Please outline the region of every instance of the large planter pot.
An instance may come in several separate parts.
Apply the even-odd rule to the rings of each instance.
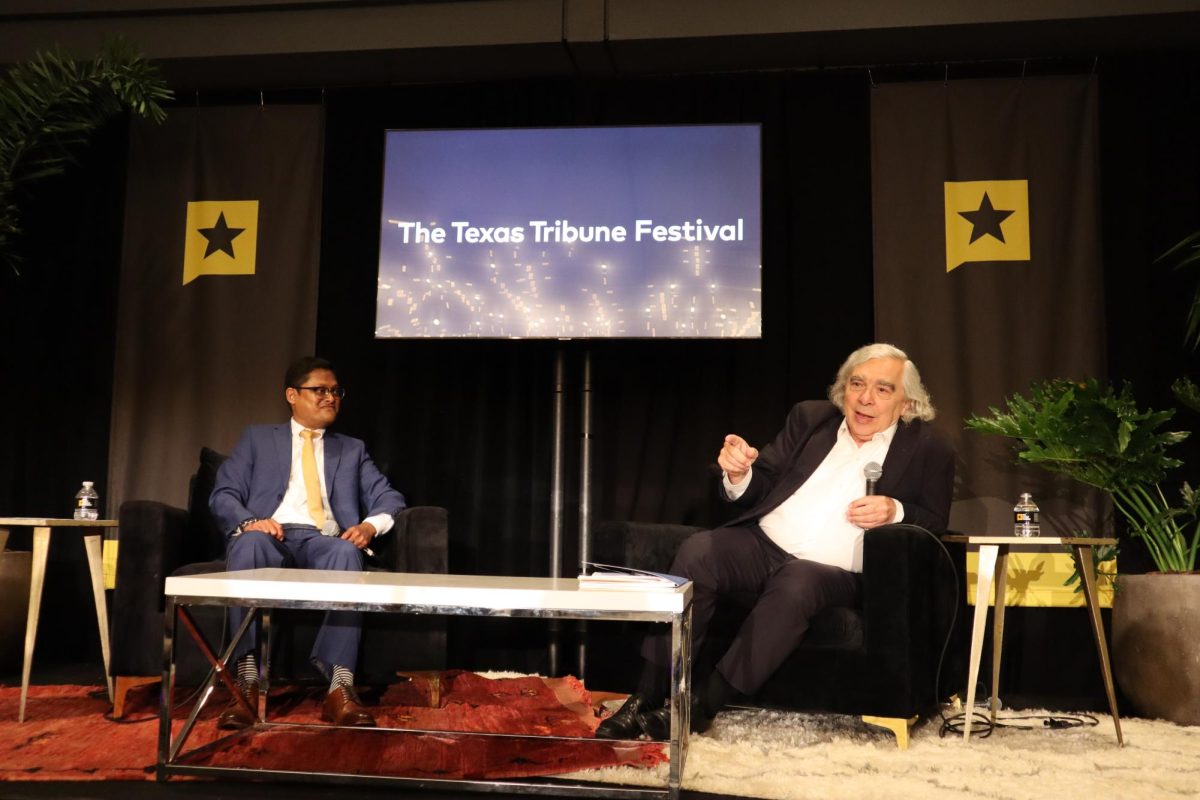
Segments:
[[[2,551],[0,555],[0,674],[13,674],[19,669],[24,651],[24,642],[31,576],[31,553],[27,551]]]
[[[1187,725],[1200,725],[1200,573],[1187,574],[1120,575],[1113,608],[1112,655],[1114,676],[1121,689],[1139,714]]]

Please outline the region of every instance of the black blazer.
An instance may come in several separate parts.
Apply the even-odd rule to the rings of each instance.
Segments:
[[[791,410],[783,429],[770,444],[763,448],[753,465],[751,482],[744,493],[734,502],[747,510],[725,525],[731,527],[757,520],[783,503],[811,476],[835,444],[837,431],[844,417],[843,411],[829,401],[798,402]],[[947,526],[953,490],[954,452],[925,422],[914,420],[910,422],[900,422],[883,465],[883,473],[877,485],[877,493],[899,500],[905,508],[902,522],[918,525],[934,532],[944,531]]]

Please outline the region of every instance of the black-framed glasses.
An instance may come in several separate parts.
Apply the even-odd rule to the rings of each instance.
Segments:
[[[320,398],[325,398],[334,397],[340,399],[344,398],[346,394],[345,388],[340,386],[329,387],[323,386],[296,386],[292,388],[299,390],[306,390],[314,392]]]

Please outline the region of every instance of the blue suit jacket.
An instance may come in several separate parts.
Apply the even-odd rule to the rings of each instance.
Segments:
[[[247,518],[269,518],[280,505],[287,488],[291,467],[291,425],[254,425],[247,428],[228,459],[219,468],[209,507],[226,537]],[[394,515],[405,508],[405,498],[391,486],[369,457],[361,440],[327,431],[324,436],[324,477],[334,518],[343,530],[359,523],[368,516],[383,513]]]

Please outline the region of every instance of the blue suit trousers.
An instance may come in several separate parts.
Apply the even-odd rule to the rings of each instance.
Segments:
[[[227,544],[226,564],[229,571],[270,567],[354,571],[363,571],[363,553],[348,540],[322,535],[315,527],[285,524],[282,542],[261,531],[249,531],[230,538]],[[334,665],[343,666],[353,671],[356,666],[361,635],[361,611],[329,611],[326,615],[311,652],[312,663],[329,678]],[[234,657],[238,658],[256,649],[257,633],[253,625],[235,650]],[[245,608],[231,607],[230,612],[231,631],[236,631],[245,617]]]

